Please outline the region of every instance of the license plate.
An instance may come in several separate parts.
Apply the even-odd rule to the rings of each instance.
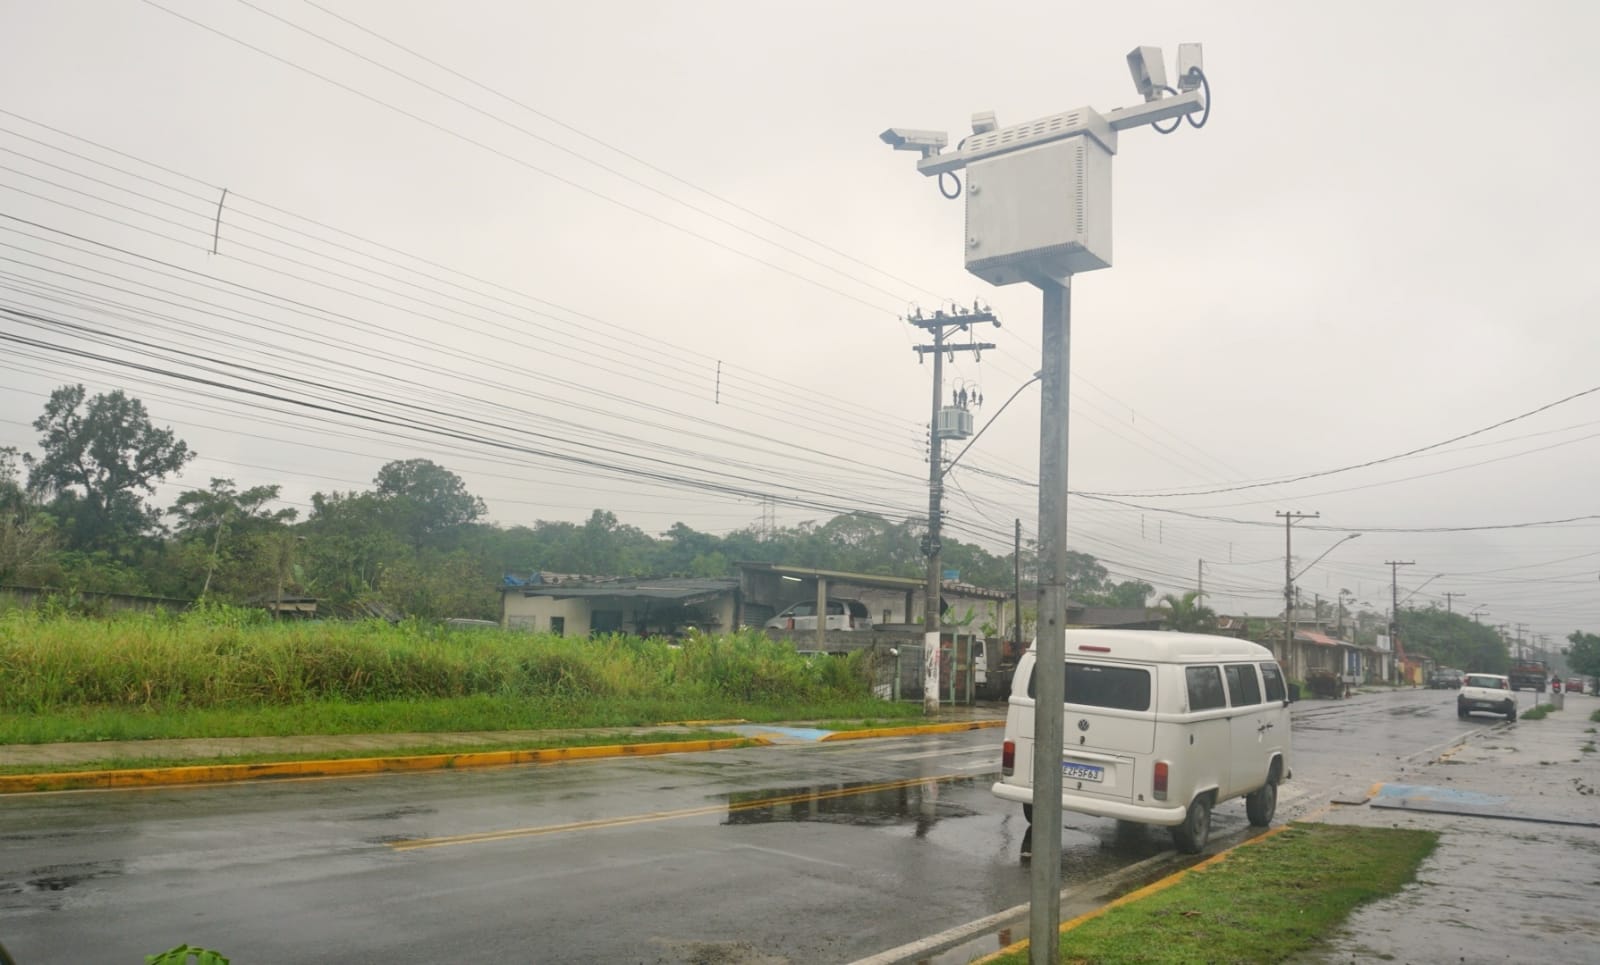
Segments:
[[[1099,766],[1063,762],[1063,779],[1097,782],[1103,782],[1104,768]]]

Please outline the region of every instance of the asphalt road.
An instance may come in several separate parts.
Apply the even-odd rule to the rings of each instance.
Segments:
[[[708,963],[848,962],[1023,903],[1029,898],[1020,810],[988,793],[998,764],[998,729],[949,735],[804,745],[530,767],[134,791],[73,792],[0,798],[0,938],[21,965],[129,963],[184,942],[223,951],[236,963],[450,961]],[[1297,705],[1295,781],[1284,787],[1279,814],[1287,819],[1324,802],[1334,789],[1403,776],[1409,757],[1494,720],[1457,721],[1451,692],[1421,691]],[[1061,877],[1065,886],[1082,885],[1134,864],[1178,861],[1164,833],[1118,835],[1113,822],[1067,815]],[[1246,831],[1242,801],[1217,808],[1213,837],[1221,845]]]

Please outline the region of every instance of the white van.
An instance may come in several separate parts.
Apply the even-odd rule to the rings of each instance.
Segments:
[[[1169,827],[1179,849],[1193,854],[1203,849],[1209,836],[1211,808],[1224,801],[1244,795],[1251,824],[1268,826],[1275,811],[1278,783],[1291,777],[1290,702],[1281,670],[1267,648],[1235,638],[1182,633],[1085,629],[1066,631],[1062,808],[1132,822]],[[1019,662],[1009,702],[1002,759],[1002,777],[991,789],[1001,798],[1022,803],[1025,817],[1032,823],[1036,646],[1030,648]]]

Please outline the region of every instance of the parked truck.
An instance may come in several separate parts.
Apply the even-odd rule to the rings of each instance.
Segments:
[[[1523,659],[1513,663],[1508,674],[1511,690],[1516,691],[1524,688],[1533,689],[1541,693],[1545,693],[1550,677],[1549,666],[1543,661]]]

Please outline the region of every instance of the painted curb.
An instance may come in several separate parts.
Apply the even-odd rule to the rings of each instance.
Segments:
[[[708,751],[771,745],[771,741],[758,737],[728,739],[419,755],[243,764],[225,764],[28,774],[0,776],[0,794],[66,790],[128,788],[211,783],[265,779],[319,777],[509,765]]]
[[[833,732],[819,739],[821,741],[840,741],[887,737],[910,736],[924,734],[950,733],[1003,727],[1006,722],[1002,719],[990,720],[869,729]]]
[[[1290,829],[1293,823],[1280,825],[1192,865],[1126,894],[1094,910],[1080,915],[1060,925],[1059,933],[1064,934],[1114,909],[1168,889],[1178,883],[1193,872],[1200,871],[1219,863],[1238,850],[1266,840]],[[1029,949],[1029,940],[1024,940],[972,961],[969,965],[984,965]]]

